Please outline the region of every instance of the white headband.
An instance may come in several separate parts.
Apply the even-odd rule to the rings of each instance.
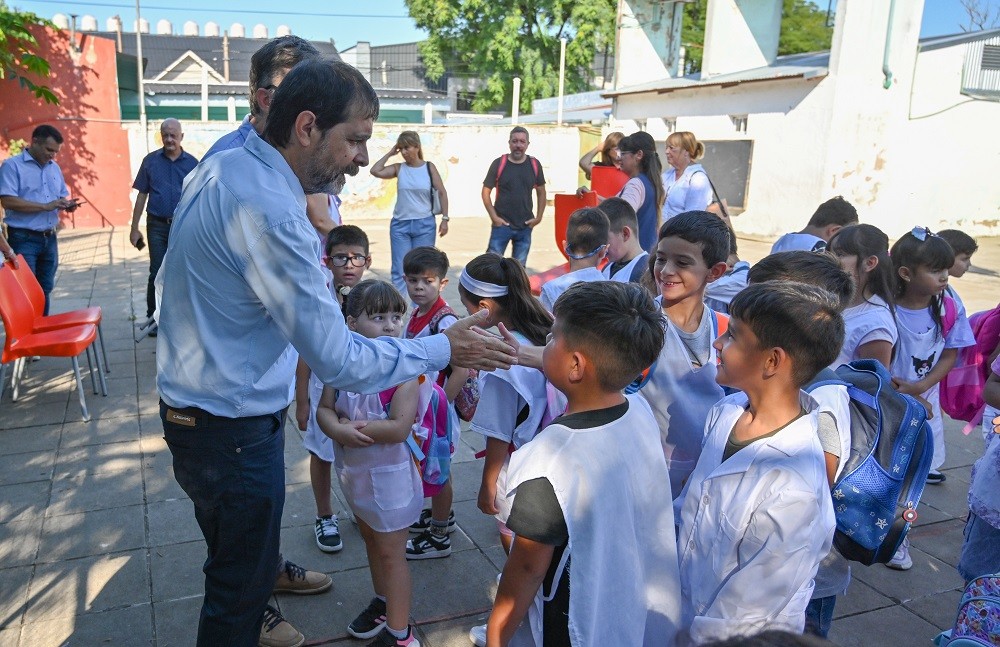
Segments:
[[[508,288],[505,286],[497,285],[492,283],[480,281],[470,276],[464,269],[460,277],[460,284],[473,294],[477,296],[493,298],[508,295]]]

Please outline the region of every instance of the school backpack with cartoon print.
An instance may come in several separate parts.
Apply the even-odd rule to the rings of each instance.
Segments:
[[[981,395],[991,371],[989,358],[1000,342],[1000,304],[995,309],[974,314],[969,319],[975,341],[974,345],[959,349],[955,366],[941,382],[939,392],[941,409],[954,419],[968,422],[963,428],[963,433],[967,434],[981,423],[986,404]]]
[[[465,383],[455,398],[453,403],[459,418],[464,421],[471,422],[476,410],[480,397],[478,371],[474,369],[469,369],[469,375]],[[439,327],[441,320],[448,315],[458,317],[451,307],[446,305],[438,309],[432,317],[428,325],[432,334],[440,332]],[[443,388],[452,373],[452,368],[449,364],[446,368],[438,373],[437,383]]]
[[[889,562],[917,516],[916,509],[928,475],[933,454],[933,443],[926,410],[914,397],[897,392],[892,386],[891,376],[882,364],[876,360],[864,359],[842,365],[836,369],[837,380],[823,380],[809,386],[808,390],[831,384],[845,386],[850,399],[851,447],[839,479],[833,485],[832,492],[836,521],[834,545],[846,559],[867,565]]]
[[[969,582],[965,589],[959,605],[958,614],[953,628],[937,636],[933,642],[940,647],[1000,647],[1000,574],[991,574],[978,577]]]
[[[443,389],[435,382],[420,376],[417,417],[407,442],[420,469],[422,480],[428,485],[443,485],[450,477],[451,458],[455,449],[453,441],[455,431],[453,418],[449,414],[449,403]]]

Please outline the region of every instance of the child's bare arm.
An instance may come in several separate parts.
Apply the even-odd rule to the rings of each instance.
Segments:
[[[364,433],[378,443],[392,444],[405,441],[413,426],[417,411],[419,382],[415,379],[398,386],[391,400],[389,409],[390,415],[389,419],[370,421],[364,428]]]
[[[984,402],[994,408],[1000,408],[1000,377],[995,373],[991,373],[984,387],[983,394]]]
[[[308,395],[308,385],[311,374],[311,370],[302,358],[300,357],[297,364],[295,378],[296,422],[300,431],[305,431],[309,420],[310,406]]]
[[[542,583],[553,557],[555,547],[515,535],[512,549],[504,568],[493,609],[487,627],[487,645],[491,647],[507,645],[532,604],[533,599]]]
[[[356,448],[369,446],[373,443],[372,439],[360,430],[367,424],[365,421],[353,422],[340,418],[335,409],[335,389],[325,385],[317,409],[317,423],[321,431],[333,440],[347,447],[352,447]]]
[[[498,513],[495,502],[497,481],[498,476],[509,453],[510,444],[506,441],[488,436],[486,442],[486,451],[481,485],[478,500],[478,508],[487,515],[494,515]]]
[[[447,381],[444,388],[448,401],[452,403],[461,391],[470,376],[471,370],[455,366],[452,366],[452,372]]]
[[[865,359],[874,359],[880,362],[883,366],[887,368],[891,365],[892,347],[892,343],[884,340],[876,340],[863,344],[857,348],[858,358]]]

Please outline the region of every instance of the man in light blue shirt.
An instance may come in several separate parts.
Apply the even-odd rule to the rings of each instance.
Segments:
[[[51,125],[41,125],[34,129],[30,146],[19,155],[6,159],[0,167],[0,203],[6,211],[7,239],[15,254],[22,254],[27,264],[39,282],[45,295],[44,315],[49,315],[50,295],[53,288],[58,262],[57,230],[60,210],[75,211],[81,202],[68,198],[69,193],[60,168],[54,161],[64,141],[61,133]]]
[[[175,477],[191,499],[208,547],[205,594],[198,634],[198,645],[257,645],[264,608],[273,588],[284,490],[282,414],[288,403],[293,370],[274,364],[291,342],[322,382],[346,390],[373,393],[452,364],[487,370],[507,367],[515,361],[510,346],[469,329],[482,318],[468,318],[449,328],[447,332],[420,340],[366,339],[350,333],[317,265],[318,240],[305,212],[305,194],[327,192],[330,185],[368,164],[367,145],[378,110],[377,94],[359,72],[345,63],[313,60],[295,66],[275,93],[263,138],[251,132],[243,148],[220,153],[201,163],[188,178],[173,223],[172,240],[164,260],[162,304],[157,350],[158,380],[165,437],[173,456]]]

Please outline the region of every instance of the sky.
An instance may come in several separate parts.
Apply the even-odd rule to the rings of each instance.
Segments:
[[[423,39],[425,35],[410,19],[403,0],[298,0],[289,4],[295,7],[294,12],[282,11],[275,2],[264,0],[241,0],[237,3],[213,0],[141,0],[140,5],[143,18],[149,21],[154,31],[157,20],[166,19],[172,22],[175,33],[179,33],[184,22],[194,20],[200,25],[213,20],[225,29],[234,22],[243,23],[249,36],[253,26],[259,23],[266,25],[272,37],[278,25],[288,25],[293,33],[312,40],[334,40],[341,51],[361,40],[367,40],[376,45],[410,42]],[[99,29],[104,29],[107,18],[119,14],[127,26],[134,22],[136,13],[134,0],[97,0],[90,2],[55,0],[7,0],[9,6],[50,18],[57,13],[85,15],[89,14],[97,17]],[[959,0],[925,0],[921,37],[958,33],[966,22],[966,15]],[[996,13],[1000,13],[1000,0],[982,0]],[[829,0],[813,0],[819,6],[825,8]]]

